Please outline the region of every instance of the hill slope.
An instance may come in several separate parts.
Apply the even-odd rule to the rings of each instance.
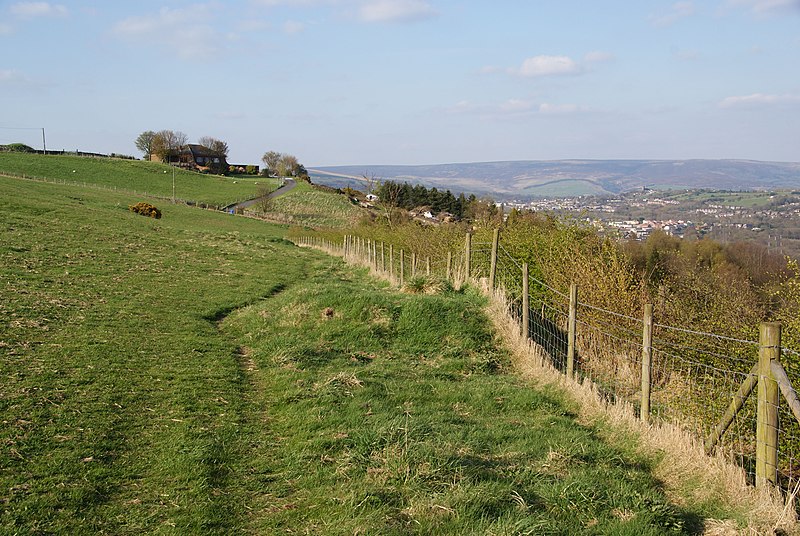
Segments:
[[[410,166],[350,166],[318,167],[311,170],[315,180],[327,184],[339,185],[364,176],[423,184],[429,187],[489,195],[499,199],[563,195],[580,195],[622,192],[646,186],[655,189],[694,188],[709,188],[735,190],[752,189],[789,189],[800,188],[800,163],[767,162],[744,160],[562,160],[558,161],[509,161]]]

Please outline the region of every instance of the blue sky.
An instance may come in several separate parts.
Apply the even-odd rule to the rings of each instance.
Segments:
[[[0,143],[22,141],[41,148],[41,131],[15,129],[45,127],[48,148],[137,154],[133,140],[142,130],[183,130],[192,142],[207,135],[229,143],[231,161],[256,163],[267,149],[295,154],[307,166],[357,164],[420,164],[524,159],[543,160],[569,158],[615,159],[734,158],[800,162],[800,0],[589,1],[313,0],[156,1],[0,2]]]

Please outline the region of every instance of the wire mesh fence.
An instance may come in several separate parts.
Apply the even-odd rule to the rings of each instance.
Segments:
[[[729,337],[650,321],[652,339],[645,337],[647,320],[581,301],[577,285],[574,297],[534,277],[529,277],[527,299],[523,292],[524,265],[500,244],[495,248],[492,242],[467,242],[469,246],[447,252],[446,257],[398,250],[385,244],[371,246],[364,239],[345,237],[340,244],[329,243],[324,249],[334,253],[352,254],[351,260],[374,269],[399,281],[398,272],[404,272],[406,280],[415,275],[459,278],[478,282],[485,287],[493,277],[496,288],[502,289],[508,299],[508,314],[523,328],[526,319],[529,340],[542,350],[553,367],[563,373],[573,369],[577,381],[591,381],[600,395],[610,402],[627,402],[640,416],[644,406],[648,419],[678,424],[711,449],[720,448],[744,469],[750,482],[758,483],[758,459],[768,456],[759,450],[759,438],[772,433],[777,441],[777,456],[770,480],[787,493],[800,484],[800,399],[795,408],[776,399],[763,401],[759,409],[756,393],[759,357],[763,344],[757,341]],[[761,433],[759,423],[762,412],[777,414],[777,420],[762,425],[773,430]],[[376,263],[374,256],[381,248],[385,257],[391,249],[393,262]],[[574,315],[573,343],[570,342],[570,315]],[[790,379],[780,388],[794,394]],[[800,353],[784,348],[784,353],[799,357]],[[730,408],[738,398],[740,403],[733,413]],[[650,394],[645,404],[643,394],[645,390]],[[730,414],[729,422],[722,422]]]

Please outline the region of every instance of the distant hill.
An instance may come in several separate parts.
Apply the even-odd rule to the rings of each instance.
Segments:
[[[706,188],[732,190],[773,189],[800,189],[800,162],[769,162],[745,160],[558,160],[554,161],[509,161],[406,166],[375,165],[319,167],[309,170],[315,182],[341,187],[345,186],[364,187],[363,176],[384,180],[404,181],[450,191],[490,195],[497,199],[503,199],[600,194],[614,194],[639,188],[665,189]]]

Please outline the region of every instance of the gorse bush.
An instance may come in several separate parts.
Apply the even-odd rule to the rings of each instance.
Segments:
[[[129,206],[129,210],[133,212],[144,216],[151,217],[156,219],[160,219],[162,214],[160,210],[156,207],[148,203],[142,202],[137,203],[137,204]]]

